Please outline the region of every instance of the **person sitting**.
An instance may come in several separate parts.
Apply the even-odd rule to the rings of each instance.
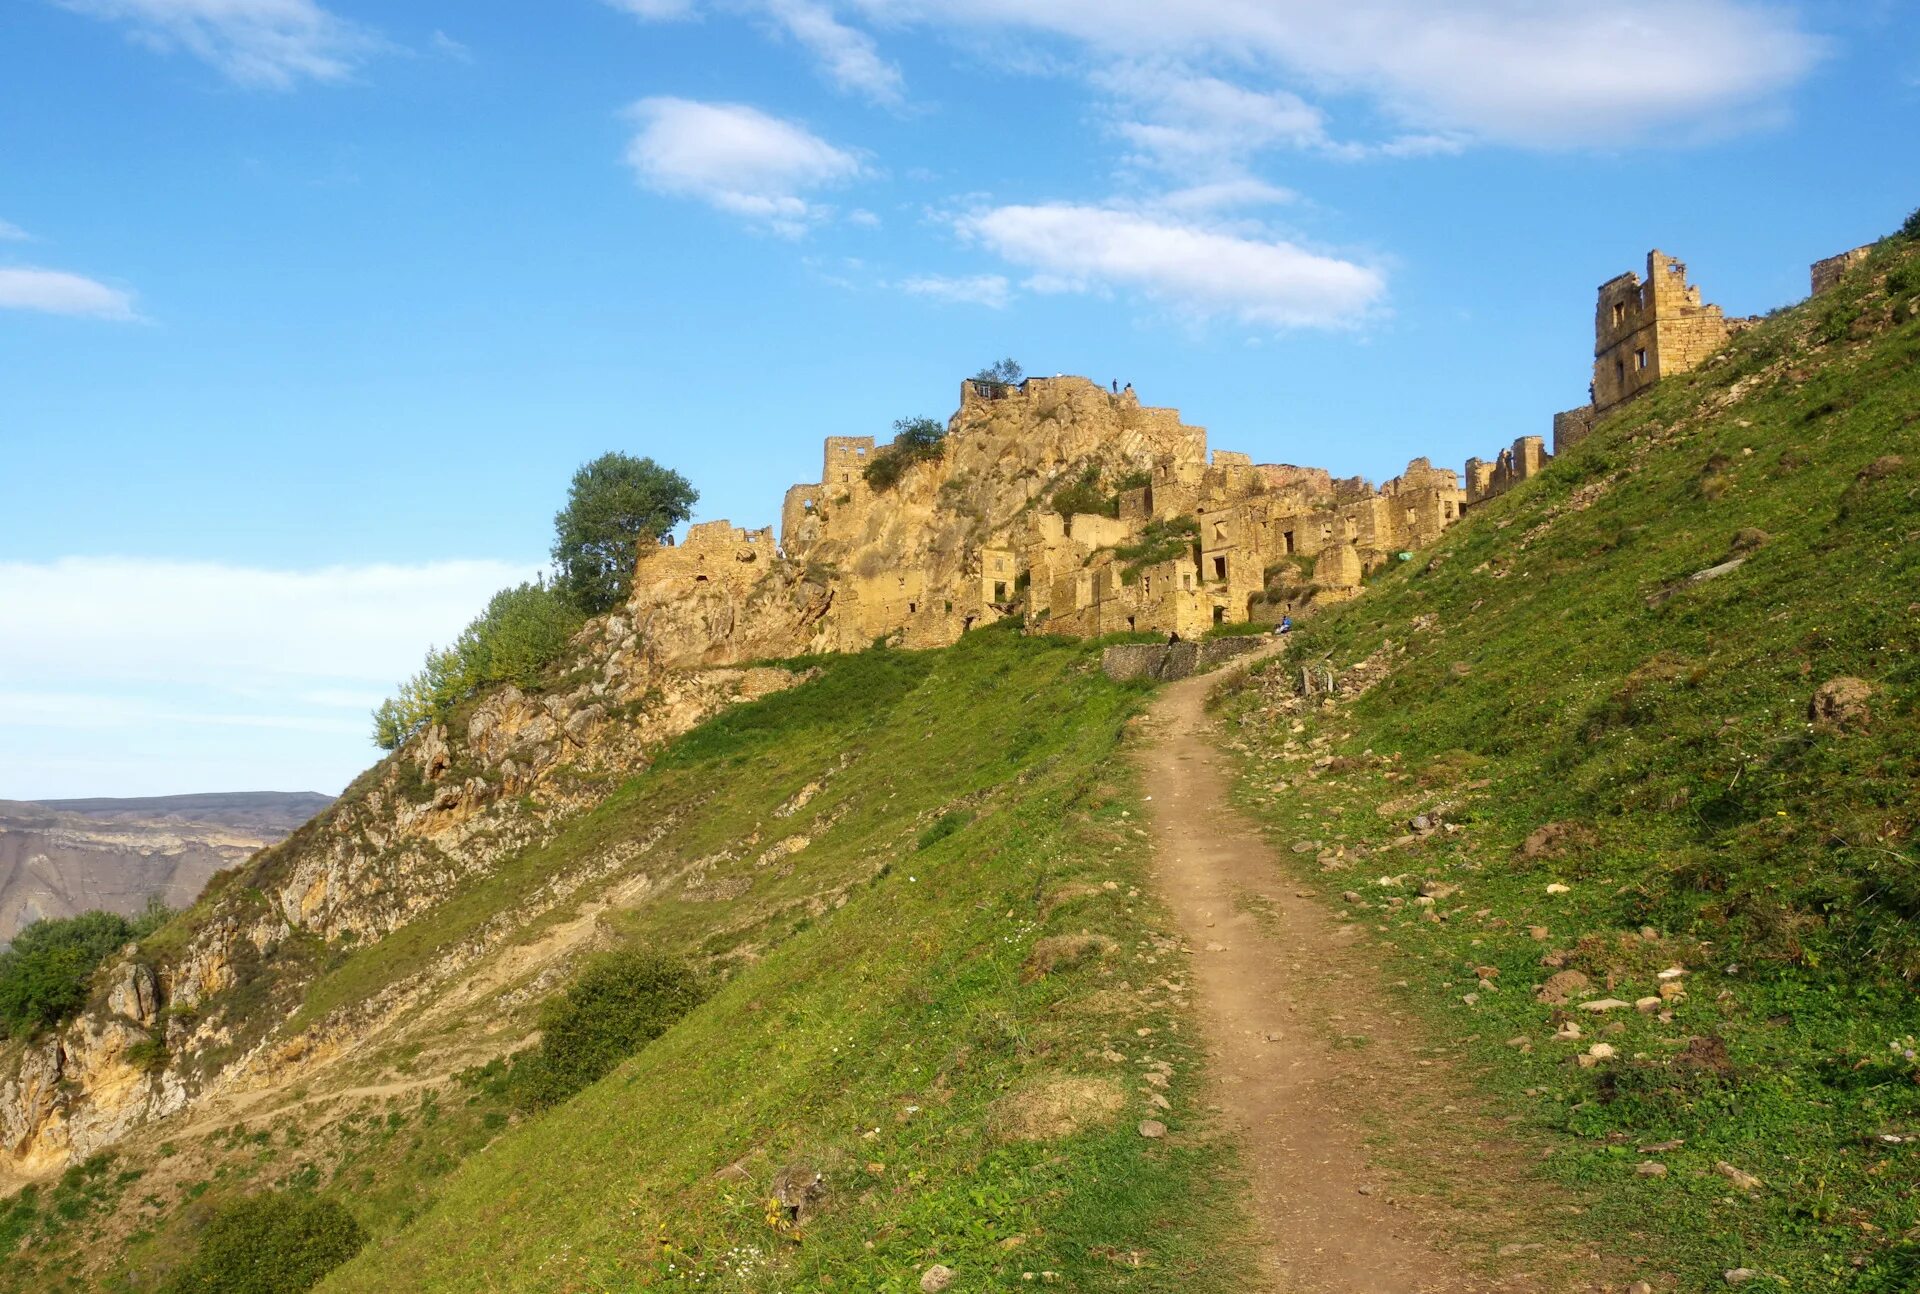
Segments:
[[[1292,626],[1291,618],[1287,615],[1284,615],[1275,627],[1272,633],[1276,636],[1283,635],[1290,633]]]

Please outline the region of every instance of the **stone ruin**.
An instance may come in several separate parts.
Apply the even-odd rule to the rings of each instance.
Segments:
[[[1143,406],[1131,388],[1116,393],[1082,377],[1031,378],[1018,384],[966,380],[940,456],[910,465],[886,491],[869,484],[866,467],[887,450],[870,437],[827,437],[820,481],[787,490],[777,545],[770,529],[742,531],[721,520],[693,527],[683,542],[642,552],[630,610],[663,664],[719,664],[817,651],[856,650],[884,637],[914,648],[947,645],[974,627],[1016,617],[1029,629],[1088,637],[1129,630],[1193,637],[1226,623],[1267,623],[1356,595],[1369,572],[1433,541],[1470,508],[1510,490],[1591,433],[1599,418],[1671,375],[1697,367],[1755,319],[1729,318],[1689,283],[1685,264],[1654,249],[1644,275],[1625,272],[1598,288],[1591,402],[1553,417],[1553,455],[1541,436],[1521,436],[1492,460],[1467,459],[1463,480],[1422,458],[1377,489],[1359,478],[1336,480],[1325,469],[1253,462],[1246,454],[1208,449],[1205,429],[1185,424],[1176,409]],[[1812,266],[1814,292],[1825,291],[1870,250],[1856,249]],[[1101,497],[1099,510],[1062,513],[1055,502],[1063,488],[1084,482]]]
[[[1433,540],[1459,516],[1463,495],[1455,474],[1419,458],[1380,488],[1311,468],[1255,463],[1245,454],[1208,450],[1205,429],[1185,424],[1176,410],[1143,406],[1133,392],[1115,393],[1083,377],[1054,377],[1008,385],[965,381],[939,457],[910,465],[889,490],[875,490],[865,469],[883,450],[870,437],[831,437],[825,442],[820,482],[792,486],[783,503],[780,538],[714,521],[693,527],[680,544],[648,545],[638,565],[630,611],[668,663],[705,664],[863,647],[883,636],[915,648],[949,644],[974,627],[1016,617],[1029,629],[1086,636],[1129,630],[1193,637],[1220,623],[1266,622],[1356,594],[1366,573]],[[1053,502],[1063,487],[1082,483],[1099,494],[1100,510],[1060,513]]]

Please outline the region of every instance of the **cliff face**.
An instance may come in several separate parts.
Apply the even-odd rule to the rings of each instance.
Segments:
[[[30,922],[100,909],[131,916],[155,897],[176,908],[191,904],[214,873],[242,862],[258,850],[281,839],[328,804],[332,797],[312,794],[249,793],[233,795],[179,796],[144,799],[28,802],[0,801],[0,947]]]
[[[216,883],[188,915],[102,971],[91,1010],[55,1033],[10,1045],[0,1056],[0,1179],[42,1175],[120,1139],[135,1127],[229,1091],[282,1082],[342,1051],[492,947],[486,933],[436,960],[429,971],[385,990],[378,999],[298,1013],[317,974],[344,949],[370,944],[431,913],[599,802],[626,777],[644,767],[652,750],[730,704],[789,686],[797,676],[781,669],[669,671],[652,661],[630,619],[617,615],[590,623],[577,640],[566,689],[535,695],[509,686],[470,703],[365,774],[324,814]]]

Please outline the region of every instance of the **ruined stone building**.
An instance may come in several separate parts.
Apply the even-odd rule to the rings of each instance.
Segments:
[[[1540,471],[1554,455],[1565,451],[1589,436],[1600,417],[1650,388],[1663,377],[1694,369],[1755,320],[1727,317],[1718,305],[1703,303],[1700,288],[1688,282],[1686,264],[1655,249],[1648,253],[1645,279],[1630,270],[1599,286],[1595,311],[1593,372],[1589,404],[1553,415],[1551,455],[1538,435],[1522,437],[1493,461],[1468,459],[1465,482],[1467,507],[1492,498]]]
[[[1032,378],[1016,386],[965,381],[939,457],[909,465],[889,489],[875,490],[865,470],[884,449],[868,437],[832,437],[825,442],[820,480],[786,492],[777,547],[769,530],[745,531],[719,521],[693,527],[681,544],[650,546],[640,557],[630,609],[664,660],[705,664],[863,647],[884,636],[914,647],[945,646],[973,627],[1016,616],[1029,628],[1083,635],[1129,630],[1195,635],[1220,622],[1263,621],[1356,593],[1366,572],[1433,540],[1460,515],[1463,496],[1455,474],[1419,459],[1377,491],[1359,479],[1336,481],[1325,470],[1253,463],[1246,454],[1208,450],[1205,429],[1184,424],[1176,410],[1143,406],[1131,391],[1116,394],[1083,377]],[[1087,501],[1089,488],[1101,507],[1062,514],[1055,497]]]
[[[1522,436],[1491,460],[1467,459],[1463,480],[1421,458],[1377,489],[1361,479],[1336,480],[1324,469],[1252,462],[1246,454],[1208,450],[1205,429],[1185,424],[1176,409],[1142,406],[1131,389],[1116,394],[1083,377],[1055,377],[1018,383],[965,381],[939,456],[909,465],[886,490],[871,485],[866,470],[886,449],[870,437],[830,437],[825,441],[820,481],[791,487],[782,506],[780,538],[715,522],[693,527],[684,543],[642,553],[630,608],[662,663],[719,663],[861,648],[882,637],[917,648],[947,645],[975,626],[1015,617],[1030,628],[1081,636],[1131,630],[1194,636],[1219,623],[1263,622],[1356,594],[1368,572],[1434,540],[1466,511],[1535,475],[1553,458],[1541,436]],[[1753,320],[1727,317],[1688,282],[1685,264],[1654,249],[1644,276],[1625,272],[1597,289],[1591,403],[1553,418],[1553,454],[1580,443],[1602,417],[1668,376],[1697,367]],[[1859,248],[1812,266],[1813,289],[1823,291],[1867,254]]]

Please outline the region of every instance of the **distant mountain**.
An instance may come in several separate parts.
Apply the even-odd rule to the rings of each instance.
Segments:
[[[238,792],[138,798],[101,798],[33,801],[0,800],[0,946],[31,921],[99,909],[132,915],[155,896],[175,907],[191,904],[213,873],[245,860],[260,848],[282,839],[332,802],[331,797],[311,792]]]

